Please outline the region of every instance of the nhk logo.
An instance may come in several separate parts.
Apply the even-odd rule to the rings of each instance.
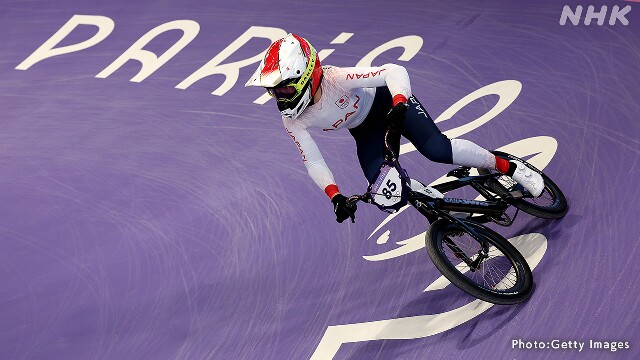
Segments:
[[[626,16],[632,9],[630,5],[620,8],[620,6],[616,5],[612,7],[610,13],[607,5],[601,6],[600,10],[596,11],[595,5],[588,6],[583,22],[586,26],[590,25],[596,19],[598,26],[603,26],[608,15],[608,24],[612,26],[616,25],[618,22],[625,26],[629,25],[629,22]],[[576,6],[575,10],[568,5],[565,5],[562,11],[559,23],[563,26],[565,25],[568,18],[574,26],[580,25],[584,8],[580,5]],[[640,0],[625,0],[628,1],[640,2]]]

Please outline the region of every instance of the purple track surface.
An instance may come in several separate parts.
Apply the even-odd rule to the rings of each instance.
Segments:
[[[638,257],[640,226],[635,215],[640,194],[640,2],[569,1],[570,6],[631,7],[627,24],[577,25],[559,23],[564,3],[556,1],[336,1],[287,3],[283,1],[0,1],[0,359],[331,359],[562,359],[640,358]],[[176,86],[254,26],[278,28],[307,37],[318,50],[335,49],[322,63],[351,67],[380,45],[401,37],[394,45],[417,44],[418,48],[401,58],[402,48],[394,47],[372,58],[373,66],[395,61],[408,69],[414,93],[435,119],[469,93],[488,86],[514,102],[464,131],[459,128],[493,109],[500,96],[484,95],[438,125],[451,136],[469,139],[488,148],[499,148],[525,139],[528,152],[546,154],[545,170],[567,194],[571,211],[562,220],[545,221],[521,213],[513,227],[497,228],[507,239],[528,233],[518,247],[540,258],[534,270],[535,292],[530,300],[517,306],[489,306],[452,287],[422,292],[440,276],[421,245],[427,223],[411,208],[376,229],[388,216],[372,206],[360,205],[355,224],[336,224],[326,197],[308,177],[297,150],[283,128],[273,101],[257,105],[262,90],[242,86],[256,68],[256,63],[240,68],[238,80],[220,74],[206,77],[183,90]],[[132,59],[107,77],[96,77],[146,32],[173,20],[191,20],[201,25],[197,37],[141,82],[130,81],[143,67]],[[22,70],[17,68],[76,14],[111,18],[116,26],[105,39],[86,49],[43,59]],[[344,193],[362,193],[366,188],[348,131],[313,133]],[[409,152],[401,158],[410,175],[431,183],[451,168]],[[513,339],[553,344],[553,340],[586,342],[585,349],[513,349]],[[220,63],[234,63],[261,53],[270,40],[255,37]],[[183,35],[175,29],[158,36],[143,48],[161,55]],[[53,48],[77,44],[96,35],[97,26],[80,25]],[[589,340],[628,342],[628,350],[589,349]],[[226,79],[232,86],[222,95],[212,94]],[[330,43],[342,33],[354,33],[344,44]]]

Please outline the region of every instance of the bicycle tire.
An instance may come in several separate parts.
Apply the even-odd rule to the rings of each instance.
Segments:
[[[492,246],[489,253],[495,255],[481,263],[481,268],[475,271],[463,271],[470,268],[458,259],[452,260],[447,254],[444,242],[447,235],[452,242],[450,235],[454,233],[468,234],[469,242],[479,245],[478,241],[470,235],[467,229],[459,223],[444,219],[439,219],[432,224],[426,236],[426,247],[431,259],[440,272],[452,283],[465,292],[479,299],[496,304],[507,305],[517,304],[526,300],[531,296],[533,286],[533,277],[529,265],[517,249],[503,237],[494,231],[482,225],[469,221],[463,221]],[[472,275],[481,272],[485,274],[499,274],[504,276],[499,282],[493,282],[493,286],[484,286],[471,279]],[[511,266],[507,272],[497,271],[489,267],[496,265],[492,263],[485,265],[489,261],[494,262],[501,261],[504,267]],[[513,273],[516,279],[510,287],[505,287],[507,277]],[[499,251],[508,261],[501,260],[494,250]],[[455,244],[460,247],[463,242],[459,241]]]
[[[494,155],[499,156],[508,160],[516,160],[520,161],[531,170],[540,174],[543,178],[545,187],[543,193],[539,198],[517,199],[510,202],[513,206],[531,215],[546,219],[557,219],[563,217],[568,212],[568,204],[565,196],[558,186],[545,174],[529,163],[517,157],[507,153],[499,151],[491,151]],[[496,193],[499,196],[509,192],[512,187],[508,188],[502,183],[498,179],[494,178],[487,181],[485,185],[489,191]],[[534,202],[544,199],[546,194],[551,197],[552,205],[541,205]],[[490,174],[493,170],[477,168],[480,175]],[[512,180],[506,174],[502,177]],[[527,201],[532,200],[534,203]]]

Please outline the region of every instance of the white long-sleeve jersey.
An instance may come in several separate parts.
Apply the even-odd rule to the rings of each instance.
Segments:
[[[351,129],[356,127],[362,123],[368,114],[374,99],[376,87],[387,86],[394,99],[394,104],[400,101],[406,101],[411,95],[410,83],[407,71],[404,67],[393,64],[387,64],[379,67],[358,67],[342,68],[330,66],[323,67],[322,93],[320,101],[306,108],[303,113],[294,120],[283,117],[283,122],[287,132],[297,146],[310,176],[318,186],[326,192],[329,197],[333,196],[338,190],[332,173],[325,162],[319,149],[309,133],[307,128],[320,128],[324,131],[331,131],[346,128]]]

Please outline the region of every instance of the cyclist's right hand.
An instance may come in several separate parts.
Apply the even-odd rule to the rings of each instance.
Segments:
[[[334,196],[331,200],[334,206],[334,212],[336,215],[336,221],[341,223],[348,218],[351,218],[352,222],[355,223],[355,213],[357,209],[357,205],[354,203],[351,205],[348,204],[348,198],[339,193]]]

